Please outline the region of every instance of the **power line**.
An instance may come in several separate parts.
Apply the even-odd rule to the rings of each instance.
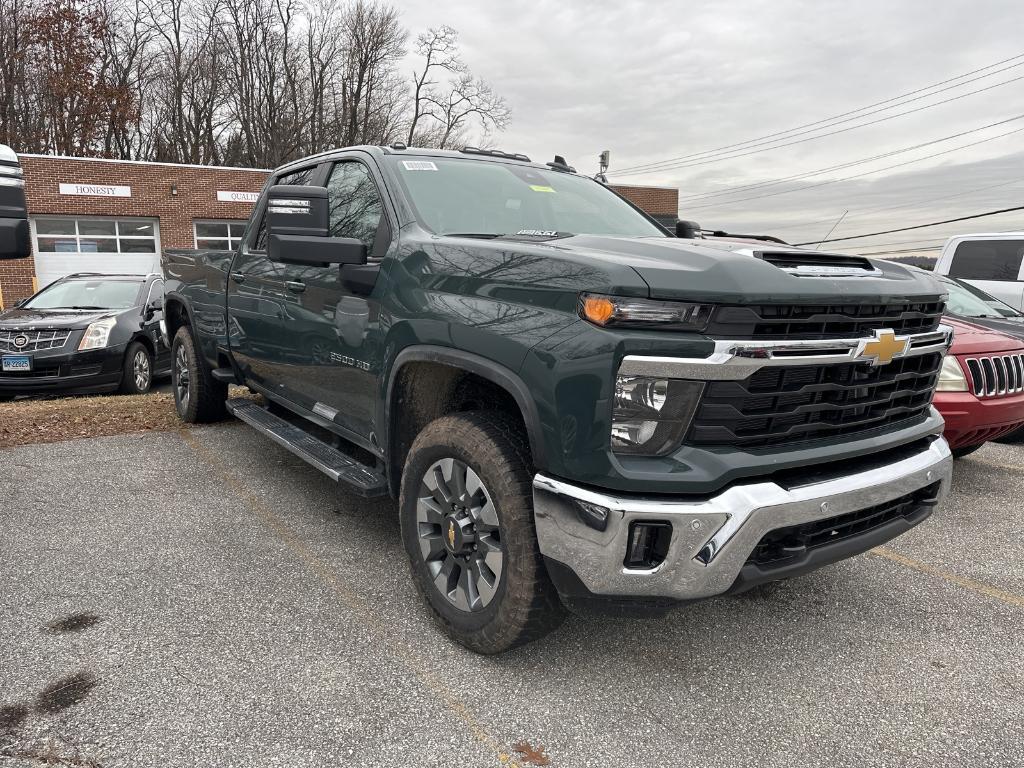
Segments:
[[[881,211],[891,211],[909,208],[929,203],[970,195],[989,190],[1022,183],[1021,178],[956,193],[916,201],[895,206],[882,206],[856,211],[847,218],[855,218]],[[774,227],[777,230],[784,230],[800,228],[833,221],[835,217],[831,216],[823,219]]]
[[[975,133],[1004,124],[1024,119],[1024,114],[985,125],[977,128],[896,150],[853,161],[793,175],[774,180],[744,185],[716,192],[702,193],[697,193],[683,196],[689,198],[688,202],[726,195],[734,194],[738,192],[773,186],[797,179],[809,177],[836,170],[847,168],[915,150]]]
[[[941,250],[944,246],[944,243],[931,247],[913,248],[902,250],[894,250],[860,253],[854,254],[861,256],[874,256],[889,255],[927,251]]]
[[[1002,134],[973,142],[957,147],[870,171],[808,185],[792,189],[709,203],[688,207],[689,211],[707,208],[714,208],[733,204],[803,191],[859,178],[890,170],[948,154],[995,140],[1024,131],[1023,127]]]
[[[760,143],[772,143],[769,139],[785,137],[803,129],[820,126],[817,130],[827,127],[825,123],[839,124],[850,121],[834,122],[851,115],[850,120],[856,119],[888,109],[935,95],[1000,73],[1024,64],[1021,62],[967,81],[897,104],[892,104],[911,96],[922,93],[1001,65],[1024,58],[1024,53],[1014,56],[981,68],[878,102],[863,107],[789,129],[712,149],[660,161],[656,161],[625,167],[621,172],[628,172],[719,153]],[[887,104],[891,106],[865,114],[858,114]]]
[[[992,211],[925,224],[852,236],[800,243],[794,245],[803,246],[851,240],[925,228],[992,216],[1010,212],[1024,210],[1024,205]]]
[[[631,176],[705,165],[735,159],[776,149],[783,148],[839,134],[866,127],[918,112],[1019,81],[1024,79],[1024,75],[1015,78],[933,103],[857,125],[851,126],[815,136],[810,136],[786,143],[755,149],[745,152],[693,162],[680,163],[655,169],[630,172],[622,171],[622,175]]]

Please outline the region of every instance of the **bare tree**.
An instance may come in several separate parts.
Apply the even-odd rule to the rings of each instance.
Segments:
[[[491,130],[503,130],[509,122],[510,112],[503,98],[495,93],[489,84],[467,72],[451,83],[447,91],[435,91],[428,96],[429,103],[436,109],[441,131],[438,147],[442,149],[452,145],[454,139],[459,136],[474,122],[481,128],[486,136]]]
[[[413,72],[412,112],[406,142],[410,147],[417,143],[417,129],[422,118],[437,118],[431,110],[432,103],[428,98],[431,91],[439,83],[433,79],[440,72],[463,74],[467,68],[458,55],[458,33],[451,27],[444,25],[436,28],[432,28],[418,36],[416,42],[416,53],[423,58],[423,69],[419,73]]]

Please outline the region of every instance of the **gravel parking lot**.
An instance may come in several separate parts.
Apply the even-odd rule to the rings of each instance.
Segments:
[[[1021,535],[1024,447],[990,446],[957,464],[953,496],[941,512],[892,546],[810,575],[740,596],[691,605],[657,621],[570,619],[557,634],[498,658],[481,658],[453,645],[436,631],[408,576],[393,503],[346,496],[323,476],[239,424],[181,432],[148,433],[15,447],[0,454],[0,764],[108,766],[496,766],[542,764],[557,766],[1007,766],[1024,764],[1024,539]]]

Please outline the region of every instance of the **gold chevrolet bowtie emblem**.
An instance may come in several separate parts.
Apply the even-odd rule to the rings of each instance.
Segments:
[[[908,347],[909,341],[906,337],[898,338],[892,330],[888,329],[875,330],[875,338],[862,341],[859,346],[857,356],[858,360],[867,361],[876,366],[888,364],[894,359],[904,354]]]
[[[454,521],[449,520],[448,537],[449,546],[453,549],[455,544],[455,526]]]

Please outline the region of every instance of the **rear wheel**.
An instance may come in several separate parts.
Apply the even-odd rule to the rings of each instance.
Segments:
[[[984,444],[985,443],[953,449],[951,451],[953,456],[958,459],[966,456],[980,449]]]
[[[473,412],[441,417],[421,431],[409,452],[403,474],[400,501],[402,535],[417,586],[430,605],[439,624],[454,640],[479,653],[496,654],[541,637],[560,625],[565,613],[541,560],[533,521],[532,482],[528,449],[519,427],[499,413]]]
[[[184,325],[176,332],[172,344],[172,385],[177,413],[182,420],[191,423],[213,422],[222,419],[226,416],[225,402],[227,397],[227,384],[213,378],[209,369],[198,353],[190,328]]]
[[[153,360],[148,350],[142,343],[135,341],[128,345],[123,364],[123,370],[120,391],[125,394],[143,394],[148,393],[152,385],[153,371]]]

